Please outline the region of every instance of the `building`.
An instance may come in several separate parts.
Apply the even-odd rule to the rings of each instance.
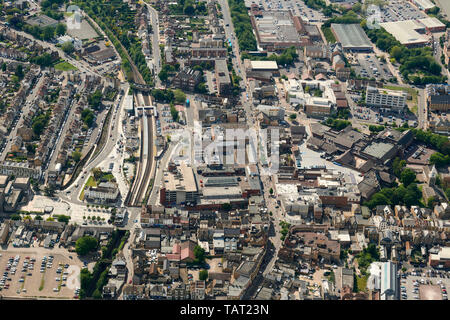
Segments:
[[[245,59],[244,62],[245,71],[248,78],[253,78],[257,80],[266,81],[271,81],[272,77],[280,75],[279,74],[278,66],[276,61],[252,61],[248,59]]]
[[[198,201],[199,195],[197,183],[192,168],[183,163],[181,163],[178,167],[173,164],[169,164],[169,171],[164,172],[163,183],[160,192],[160,200],[161,204],[170,205],[177,205],[191,203],[195,203]]]
[[[225,95],[230,93],[231,87],[231,81],[226,60],[222,59],[220,60],[216,60],[215,63],[215,70],[216,82],[219,95]]]
[[[271,51],[278,51],[294,46],[299,48],[303,45],[300,37],[298,24],[294,23],[294,17],[290,10],[273,10],[271,11],[260,11],[260,15],[256,16],[253,14],[250,15],[251,22],[256,35],[257,42],[260,49]]]
[[[29,177],[34,179],[37,180],[40,178],[41,174],[41,167],[38,167],[34,168],[29,165],[28,162],[16,162],[4,161],[0,166],[0,174],[5,175],[12,175],[16,177]]]
[[[437,268],[450,268],[450,247],[440,247],[437,253],[430,253],[429,260],[430,267],[431,266]]]
[[[440,21],[440,20],[435,17],[430,17],[428,18],[420,19],[418,20],[420,24],[422,24],[425,28],[427,32],[445,32],[446,30],[446,25]]]
[[[404,20],[400,21],[380,23],[380,26],[397,39],[399,42],[407,47],[418,47],[425,46],[429,42],[429,38],[425,35],[426,29],[423,24],[416,20]]]
[[[386,108],[400,113],[404,110],[406,103],[407,93],[403,91],[390,90],[381,88],[377,88],[368,86],[366,92],[366,98],[365,103],[369,106],[381,108]]]
[[[113,182],[101,182],[98,186],[94,187],[87,187],[85,190],[85,198],[89,201],[104,203],[105,202],[112,202],[116,201],[119,195],[119,191],[118,184]]]
[[[321,118],[330,115],[332,110],[332,106],[329,100],[330,99],[319,97],[311,97],[306,101],[305,106],[305,112],[308,116]]]
[[[331,30],[334,35],[339,43],[341,43],[343,50],[346,51],[369,52],[372,51],[373,47],[369,39],[359,24],[331,24]]]
[[[222,39],[206,38],[202,38],[204,39],[200,39],[198,43],[191,43],[191,57],[194,59],[203,59],[212,58],[216,59],[219,58],[227,58],[227,48],[224,48]]]
[[[428,0],[410,0],[413,4],[417,6],[420,10],[422,10],[426,12],[435,7],[436,6],[432,1]]]
[[[428,107],[431,111],[442,111],[447,112],[450,108],[450,85],[444,84],[429,84],[426,88]]]
[[[398,288],[397,269],[397,265],[390,261],[384,262],[381,266],[381,277],[380,296],[381,300],[398,300]]]
[[[200,83],[202,76],[199,70],[194,70],[188,67],[185,67],[182,71],[178,72],[176,76],[174,77],[172,82],[173,86],[180,89],[185,91],[189,91],[193,92],[198,84]]]

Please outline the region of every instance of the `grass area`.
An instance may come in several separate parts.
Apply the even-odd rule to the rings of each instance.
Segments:
[[[78,70],[76,67],[65,61],[58,63],[53,67],[57,70],[63,71]]]
[[[407,100],[408,108],[409,106],[410,111],[417,115],[418,113],[418,94],[417,90],[413,89],[414,88],[405,87],[390,85],[384,85],[383,88],[391,90],[402,91],[404,91],[408,93],[412,98],[411,100]]]
[[[367,290],[366,285],[367,287],[367,281],[369,276],[367,275],[365,276],[357,276],[357,287],[359,291],[365,291]]]
[[[44,275],[42,277],[39,289],[39,291],[42,291],[44,288],[45,281],[44,278],[45,272]]]
[[[93,176],[90,176],[88,180],[83,188],[82,193],[81,191],[80,197],[79,197],[82,202],[84,199],[84,191],[86,187],[96,187],[97,185],[97,183]]]
[[[333,33],[332,32],[330,27],[322,27],[322,31],[324,36],[325,36],[327,42],[331,44],[336,42],[336,39]]]

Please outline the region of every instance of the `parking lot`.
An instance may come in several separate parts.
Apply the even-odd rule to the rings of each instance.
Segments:
[[[356,54],[356,58],[359,64],[360,65],[355,67],[355,72],[362,77],[369,78],[374,78],[378,80],[385,79],[391,79],[393,76],[389,70],[386,63],[381,61],[377,58],[375,54]]]
[[[394,1],[389,1],[389,5],[384,7],[380,9],[382,22],[391,22],[409,20],[416,20],[420,19],[427,18],[427,16],[407,1],[401,0],[392,0]]]
[[[302,17],[306,22],[320,22],[326,20],[324,16],[321,12],[307,7],[303,1],[299,0],[254,0],[253,3],[263,7],[267,10],[292,10],[294,15]]]
[[[173,130],[178,129],[182,126],[181,125],[173,121],[172,115],[171,114],[169,105],[161,104],[157,104],[157,108],[158,114],[159,116],[157,121],[159,121],[161,130],[161,135],[164,136],[168,133],[169,133]]]
[[[447,290],[450,286],[450,276],[447,272],[445,276],[438,274],[434,276],[430,276],[429,274],[423,273],[419,275],[407,275],[406,278],[401,278],[400,284],[401,296],[401,300],[438,300],[442,299],[447,300]]]
[[[78,259],[76,254],[64,254],[43,249],[36,249],[32,249],[0,251],[0,268],[2,271],[2,277],[0,280],[0,295],[7,297],[35,297],[44,298],[73,299],[77,296],[80,285],[79,280],[79,273],[83,263]]]

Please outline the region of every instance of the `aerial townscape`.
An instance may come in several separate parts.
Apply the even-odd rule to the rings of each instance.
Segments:
[[[219,300],[223,301],[256,300],[448,300],[450,273],[450,0],[1,0],[0,5],[0,281],[0,300]],[[186,307],[183,311],[191,315],[201,311]]]

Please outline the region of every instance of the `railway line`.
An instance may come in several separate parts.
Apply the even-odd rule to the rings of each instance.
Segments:
[[[138,207],[142,205],[148,192],[149,187],[151,187],[151,176],[153,171],[154,161],[153,131],[154,127],[153,120],[153,114],[151,109],[147,108],[153,104],[151,98],[148,94],[140,92],[136,92],[134,96],[137,106],[139,116],[140,130],[140,154],[136,169],[136,175],[129,193],[127,196],[126,203],[129,206]]]

